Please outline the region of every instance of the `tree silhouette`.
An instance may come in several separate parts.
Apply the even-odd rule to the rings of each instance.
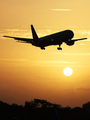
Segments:
[[[31,101],[30,102],[26,101],[24,106],[15,104],[10,105],[1,101],[0,102],[0,120],[5,120],[3,119],[8,120],[34,120],[38,119],[36,120],[90,120],[90,102],[88,102],[82,105],[82,109],[81,107],[70,108],[72,107],[66,106],[68,107],[63,107],[60,105],[51,103],[46,100],[36,99],[35,99]]]
[[[90,111],[90,102],[88,102],[82,105],[82,106],[84,110]]]

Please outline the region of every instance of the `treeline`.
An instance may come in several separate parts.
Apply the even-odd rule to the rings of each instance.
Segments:
[[[51,103],[45,100],[35,99],[34,100],[29,102],[27,101],[26,101],[24,106],[15,104],[10,105],[1,101],[0,102],[0,120],[90,120],[90,102],[88,102],[82,105],[82,108],[78,107],[73,108],[69,107],[63,107],[60,105]]]

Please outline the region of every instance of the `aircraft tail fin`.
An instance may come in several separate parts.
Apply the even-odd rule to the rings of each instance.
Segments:
[[[31,28],[33,39],[38,39],[37,33],[36,32],[32,24],[31,27]]]

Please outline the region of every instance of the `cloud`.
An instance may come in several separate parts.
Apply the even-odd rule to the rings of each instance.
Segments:
[[[84,41],[90,41],[90,30],[80,30],[77,32],[85,37],[85,35],[88,39]]]
[[[7,39],[3,37],[4,35],[9,36],[19,37],[32,38],[32,33],[29,31],[25,29],[0,29],[0,39]],[[45,36],[46,35],[54,33],[53,32],[53,31],[49,29],[46,29],[42,30],[37,30],[38,36],[41,37]]]
[[[29,66],[27,65],[36,66],[43,66],[41,67],[46,66],[62,66],[66,64],[67,65],[68,64],[72,65],[76,63],[76,62],[60,61],[47,61],[49,60],[43,61],[32,61],[29,59],[0,59],[0,63],[2,63],[6,65],[8,65],[12,63],[14,63],[14,66],[19,66],[17,65],[24,66]],[[15,64],[18,63],[20,64]]]
[[[66,61],[52,61],[48,60],[40,61],[32,61],[29,59],[0,59],[0,63],[3,63],[5,65],[11,65],[12,62],[13,66],[20,66],[18,65],[23,66],[30,66],[28,65],[33,66],[40,66],[44,67],[51,66],[61,66],[70,65],[72,67],[90,67],[89,65],[81,65],[77,62],[70,61],[72,62]],[[13,65],[13,63],[14,63],[14,64]]]
[[[81,56],[79,55],[84,56],[90,56],[90,53],[57,53],[55,54],[64,55],[70,55]]]
[[[14,61],[12,62],[17,61],[28,61],[28,59],[0,59],[0,61]]]
[[[34,61],[34,62],[48,64],[46,63],[51,64],[62,64],[64,63],[69,64],[67,63],[72,64],[77,63],[75,62],[62,61],[50,61],[46,60],[48,61]]]
[[[74,88],[72,87],[70,88],[65,90],[65,91],[72,92],[74,91]]]
[[[53,32],[53,31],[49,29],[45,29],[43,30],[38,30],[37,32],[39,37],[41,37],[45,36],[49,34],[52,34]]]
[[[15,32],[22,31],[20,32],[26,31],[28,30],[20,29],[4,29],[7,31],[11,32]]]
[[[80,43],[79,45],[85,45],[81,43]]]
[[[31,31],[29,31],[25,29],[0,29],[0,39],[7,39],[3,37],[4,35],[9,36],[19,37],[23,37],[32,38],[32,36],[30,32]]]
[[[70,92],[77,90],[80,91],[86,91],[84,92],[89,91],[90,91],[90,88],[86,88],[80,87],[82,88],[75,88],[71,87],[71,88],[64,90]]]
[[[90,91],[90,88],[85,88],[81,87],[83,88],[77,88],[77,90],[82,91]]]
[[[78,32],[81,34],[85,34],[83,35],[87,34],[90,35],[90,30],[80,30]]]
[[[40,64],[44,63],[45,64],[49,63],[50,64],[55,64],[62,63],[60,64],[65,63],[71,63],[72,64],[76,62],[74,62],[62,61],[47,61],[49,60],[43,61],[32,61],[29,59],[0,59],[0,61],[27,61]]]
[[[54,11],[71,11],[71,9],[51,9]]]
[[[46,60],[48,61],[34,61],[33,64],[38,65],[43,67],[50,66],[62,66],[70,64],[71,65],[76,64],[76,62],[72,62],[64,61],[50,61]]]

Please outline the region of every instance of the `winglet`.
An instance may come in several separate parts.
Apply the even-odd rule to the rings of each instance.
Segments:
[[[32,24],[31,27],[31,28],[33,39],[38,39],[37,33],[36,32]]]

